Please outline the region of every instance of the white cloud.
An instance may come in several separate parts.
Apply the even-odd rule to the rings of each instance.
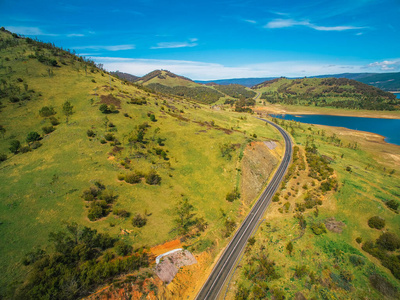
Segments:
[[[194,47],[198,45],[198,44],[195,42],[199,40],[197,38],[193,38],[188,41],[190,42],[163,42],[157,43],[157,46],[154,46],[149,49],[160,49],[177,48],[181,48]]]
[[[258,23],[254,20],[246,19],[242,20],[248,23],[254,24]]]
[[[73,33],[71,34],[67,34],[67,37],[83,37],[86,35],[82,34],[79,34]]]
[[[51,34],[43,32],[40,28],[36,27],[15,26],[14,26],[5,26],[6,29],[14,33],[30,36],[59,36],[56,34]]]
[[[94,57],[93,55],[92,59],[99,63],[102,63],[106,69],[113,71],[117,70],[139,76],[142,76],[156,69],[165,69],[180,75],[196,80],[211,80],[231,78],[270,77],[278,77],[282,76],[293,77],[298,77],[349,72],[365,72],[364,65],[338,64],[334,64],[322,62],[292,61],[274,62],[237,66],[230,67],[215,63],[208,63],[192,61],[167,60],[151,59],[137,59],[105,57]]]
[[[101,50],[115,51],[128,50],[135,49],[135,45],[131,44],[126,44],[124,45],[96,45],[82,46],[74,47],[72,48],[78,50],[82,49]]]
[[[377,69],[383,71],[400,71],[400,59],[396,59],[398,60],[390,60],[392,61],[386,60],[384,61],[371,63],[367,65],[368,68],[372,68]]]
[[[272,29],[281,28],[287,28],[297,26],[303,26],[311,28],[318,31],[342,31],[349,30],[362,29],[365,27],[345,26],[318,26],[309,22],[310,21],[299,21],[291,19],[274,19],[265,25],[264,28]]]

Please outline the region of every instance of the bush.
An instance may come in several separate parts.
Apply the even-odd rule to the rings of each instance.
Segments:
[[[386,204],[388,207],[394,210],[397,210],[400,204],[398,204],[400,203],[396,201],[392,199],[392,200],[387,201]]]
[[[26,153],[32,151],[32,149],[28,146],[24,146],[20,148],[20,152],[22,153]]]
[[[356,266],[361,266],[365,264],[365,259],[363,257],[356,255],[351,255],[349,256],[349,260],[354,266],[358,267]]]
[[[232,202],[236,199],[239,199],[240,197],[240,193],[236,190],[234,190],[234,191],[227,194],[226,196],[226,200],[230,202]]]
[[[387,233],[383,233],[377,240],[376,243],[384,249],[388,250],[389,251],[393,251],[400,248],[400,240],[398,236],[392,233],[388,232],[385,232]]]
[[[95,135],[96,135],[94,131],[89,129],[88,131],[87,129],[87,136],[90,137],[95,137]]]
[[[110,111],[107,105],[107,104],[104,103],[100,105],[99,109],[102,113],[106,114],[110,113]]]
[[[327,232],[326,228],[324,223],[320,222],[322,223],[314,223],[311,227],[312,230],[315,235],[320,235]]]
[[[37,132],[32,132],[28,133],[26,140],[29,143],[40,140],[41,137],[40,136]]]
[[[126,182],[131,184],[138,183],[140,182],[142,177],[141,174],[136,171],[135,172],[129,173],[124,176],[126,178],[124,178]]]
[[[118,196],[115,196],[113,191],[112,190],[104,189],[100,194],[99,198],[102,200],[106,201],[107,204],[112,204],[117,197]]]
[[[32,149],[36,149],[42,146],[42,143],[38,142],[40,141],[36,141],[34,142],[30,145],[31,150]]]
[[[50,117],[50,119],[49,119],[52,125],[55,126],[59,125],[60,123],[58,119],[54,117]]]
[[[6,160],[7,160],[7,155],[5,154],[0,154],[0,162],[2,162]]]
[[[300,278],[304,277],[308,272],[308,270],[307,266],[303,265],[299,266],[296,266],[295,269],[295,277]]]
[[[357,237],[356,240],[356,241],[359,245],[362,241],[362,238],[361,237]]]
[[[379,230],[385,227],[385,220],[382,218],[378,216],[374,216],[369,219],[368,222],[369,227],[379,229]]]
[[[130,216],[130,213],[127,211],[123,209],[114,209],[113,212],[113,214],[118,216],[122,218],[126,218]]]
[[[48,134],[54,131],[56,129],[52,126],[45,126],[41,128],[43,129],[42,130],[44,134]]]
[[[126,243],[122,241],[117,241],[119,242],[116,242],[114,247],[117,254],[123,256],[125,256],[132,252],[132,246],[126,244]]]
[[[10,142],[10,146],[9,149],[12,153],[17,154],[21,146],[20,142],[17,140],[13,140]]]
[[[387,281],[387,279],[378,274],[374,274],[370,276],[369,275],[369,280],[372,286],[382,294],[391,298],[396,298],[398,295],[397,289],[391,283]]]
[[[125,179],[125,174],[118,174],[117,178],[119,179],[117,180],[124,181]]]
[[[152,170],[145,176],[146,183],[150,185],[156,185],[161,183],[161,178],[157,173],[156,171]]]
[[[141,214],[137,214],[132,220],[132,225],[135,227],[141,228],[141,227],[145,226],[147,222],[147,219],[144,215],[142,218]]]
[[[105,134],[104,138],[106,139],[104,140],[110,141],[114,141],[115,139],[114,135],[110,133],[106,133],[108,134]]]
[[[49,117],[55,114],[56,114],[56,113],[53,107],[50,107],[46,106],[42,107],[39,111],[39,115],[42,117]]]

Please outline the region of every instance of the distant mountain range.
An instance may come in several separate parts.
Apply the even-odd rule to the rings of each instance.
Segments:
[[[347,73],[327,75],[311,76],[308,78],[343,78],[356,80],[360,82],[374,86],[379,88],[385,91],[400,91],[400,72],[396,73]],[[269,77],[265,78],[242,78],[228,79],[205,81],[194,81],[202,84],[208,84],[213,83],[221,85],[238,84],[243,85],[247,87],[251,87],[259,84],[263,82],[275,79],[280,77]],[[288,79],[296,79],[302,77],[294,77]]]

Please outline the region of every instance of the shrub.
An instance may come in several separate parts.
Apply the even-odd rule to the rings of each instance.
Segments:
[[[105,139],[101,139],[100,142],[102,144],[106,144],[107,143]]]
[[[157,173],[156,171],[152,170],[145,176],[146,183],[150,185],[156,185],[161,183],[161,178]]]
[[[32,149],[36,149],[42,146],[42,143],[38,142],[40,141],[36,141],[34,142],[30,145],[31,150]]]
[[[117,254],[123,256],[125,256],[132,252],[132,246],[128,245],[124,242],[120,240],[121,241],[116,242],[114,247]]]
[[[361,237],[357,237],[356,240],[356,241],[359,245],[362,241],[362,238]]]
[[[43,129],[42,130],[44,134],[48,134],[54,131],[56,129],[52,126],[45,126],[41,128]]]
[[[52,125],[55,126],[59,125],[60,123],[58,119],[54,117],[50,117],[50,119],[49,119]]]
[[[118,174],[117,178],[119,178],[117,179],[121,181],[125,180],[125,174]]]
[[[130,216],[130,213],[127,211],[123,209],[114,209],[113,212],[113,214],[118,216],[122,218],[126,218]]]
[[[105,114],[110,113],[110,111],[107,105],[107,104],[104,103],[100,105],[99,109],[101,112]]]
[[[303,265],[299,266],[296,266],[295,269],[295,277],[300,278],[304,277],[308,272],[308,270],[307,266]]]
[[[374,216],[369,219],[368,222],[369,227],[379,229],[379,230],[385,227],[385,220],[382,218],[378,216]]]
[[[387,279],[378,274],[374,274],[370,276],[369,275],[369,280],[372,286],[377,290],[384,295],[392,298],[396,298],[398,295],[397,289],[391,283],[387,281]]]
[[[94,131],[89,129],[88,131],[87,129],[87,136],[90,137],[94,137],[96,135]]]
[[[110,133],[106,133],[108,134],[105,134],[104,138],[106,139],[104,140],[110,141],[114,141],[115,139],[114,135]]]
[[[118,197],[116,196],[115,196],[113,191],[111,190],[106,189],[101,192],[99,197],[100,199],[105,201],[109,204],[114,202],[114,200]]]
[[[396,235],[394,233],[386,232],[387,233],[383,233],[377,240],[376,243],[384,249],[388,250],[389,251],[393,251],[400,248],[400,238]]]
[[[129,173],[125,175],[125,180],[126,182],[131,184],[138,183],[140,182],[142,177],[141,174],[135,171],[136,172]]]
[[[28,134],[26,140],[29,143],[40,140],[40,135],[36,132],[31,132],[29,133]]]
[[[272,199],[273,202],[279,202],[279,196],[278,195],[274,195],[274,197]]]
[[[236,199],[239,199],[240,197],[240,193],[236,190],[235,190],[231,192],[226,195],[226,199],[227,201],[232,202]]]
[[[95,79],[90,80],[94,83],[96,83]]]
[[[135,228],[136,227],[140,228],[146,225],[147,221],[147,220],[146,216],[141,216],[141,214],[136,214],[136,215],[132,220],[132,224]]]
[[[320,222],[322,223],[314,223],[311,227],[312,230],[315,235],[320,235],[327,232],[326,228],[324,223]]]
[[[17,154],[21,146],[20,142],[17,140],[13,140],[10,142],[10,146],[9,149],[12,153]]]
[[[400,203],[396,201],[392,199],[392,200],[387,201],[386,204],[388,207],[394,210],[397,210],[400,204],[398,204]]]
[[[50,107],[46,106],[42,107],[39,111],[39,115],[42,117],[49,117],[55,114],[56,114],[56,113],[53,107]]]
[[[365,259],[363,257],[356,255],[350,255],[349,257],[349,261],[355,266],[361,266],[365,264]]]
[[[19,151],[22,153],[26,153],[32,151],[32,149],[28,146],[25,146],[21,147]]]
[[[0,154],[0,162],[2,162],[6,160],[7,160],[7,155],[5,154]]]
[[[95,221],[105,216],[109,213],[108,206],[106,202],[107,201],[93,201],[88,212],[88,216],[89,220],[94,221]]]

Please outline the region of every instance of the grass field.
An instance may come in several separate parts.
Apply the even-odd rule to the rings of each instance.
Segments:
[[[313,190],[312,179],[307,175],[309,166],[290,179],[285,188],[280,193],[279,202],[274,202],[267,211],[263,222],[255,235],[255,244],[249,246],[237,269],[228,292],[228,299],[243,299],[239,297],[247,291],[249,296],[264,292],[266,297],[274,296],[279,299],[283,296],[293,299],[299,291],[307,298],[336,299],[380,299],[388,297],[373,288],[369,282],[369,276],[379,274],[399,290],[400,283],[379,261],[361,249],[361,245],[368,240],[376,240],[382,233],[387,231],[400,235],[400,216],[385,205],[385,201],[392,199],[400,201],[400,189],[399,182],[400,166],[396,160],[388,161],[386,152],[399,155],[399,147],[382,143],[370,142],[363,136],[349,130],[340,135],[341,129],[324,126],[310,126],[292,122],[284,121],[283,125],[289,129],[294,128],[294,138],[300,149],[304,149],[306,142],[312,138],[320,154],[332,159],[330,165],[335,171],[335,176],[339,183],[338,191],[328,192],[323,195],[322,205],[316,209],[307,209],[302,213],[307,224],[303,234],[296,217],[299,212],[296,208],[296,203],[303,203],[306,192]],[[275,264],[273,268],[278,276],[262,281],[249,279],[246,274],[264,255]],[[314,235],[310,225],[325,221],[333,217],[343,224],[343,231],[339,233],[328,231],[320,235]],[[386,227],[381,231],[368,227],[368,219],[374,216],[381,216],[386,222]],[[357,142],[358,149],[337,146],[338,142],[332,142],[333,133],[340,137],[344,145]],[[352,257],[360,258],[363,262],[358,267],[351,262]],[[291,240],[293,247],[292,256],[286,247]],[[362,239],[361,244],[355,241],[358,237]],[[307,190],[302,187],[307,184]]]

